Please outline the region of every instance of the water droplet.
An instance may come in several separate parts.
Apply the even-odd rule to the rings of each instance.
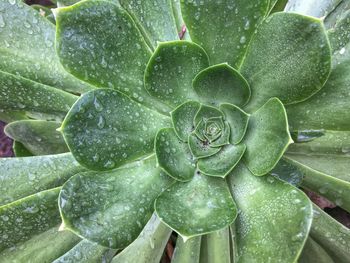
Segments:
[[[97,128],[103,129],[105,125],[105,120],[103,116],[101,115],[100,114],[97,125],[99,127]]]
[[[2,15],[0,13],[0,27],[2,28],[6,26],[4,25],[6,25]]]
[[[103,110],[103,106],[97,98],[95,96],[94,101],[93,103],[95,108],[97,112],[101,112]]]

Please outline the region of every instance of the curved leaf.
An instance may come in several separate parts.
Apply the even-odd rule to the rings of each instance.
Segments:
[[[116,250],[106,248],[99,245],[91,242],[87,240],[82,240],[75,246],[66,253],[55,260],[51,263],[90,263],[105,262],[109,262],[112,257],[110,254],[115,254]],[[69,231],[65,231],[62,233],[72,233]]]
[[[112,248],[123,248],[129,245],[139,234],[151,216],[153,211],[153,202],[159,194],[171,181],[169,177],[161,174],[160,168],[154,167],[157,165],[153,157],[144,161],[136,162],[124,168],[117,169],[111,172],[93,172],[79,173],[66,182],[63,187],[59,197],[59,203],[61,215],[64,223],[65,228],[77,233],[87,239],[98,243],[104,246]]]
[[[62,125],[58,122],[54,122],[33,120],[25,120],[9,123],[5,128],[5,133],[10,137],[18,142],[22,143],[25,148],[35,155],[41,155],[58,154],[62,153],[69,152],[61,133],[56,130]]]
[[[183,237],[185,241],[192,237],[209,233],[219,230],[231,224],[236,217],[237,209],[224,179],[205,176],[197,173],[191,181],[186,183],[178,182],[174,183],[157,198],[155,204],[155,210],[160,220],[173,229]]]
[[[74,78],[63,69],[59,61],[54,48],[55,26],[45,18],[40,15],[37,11],[23,3],[21,0],[15,0],[11,1],[0,1],[1,16],[0,45],[0,54],[1,58],[0,65],[0,71],[6,72],[50,86],[74,92],[84,92],[93,89],[93,87]]]
[[[335,263],[332,259],[322,247],[310,237],[309,237],[306,242],[303,250],[298,261],[300,263],[318,262],[319,263]]]
[[[284,160],[286,160],[298,168],[304,175],[302,183],[302,187],[306,188],[325,197],[329,200],[335,203],[336,205],[341,207],[350,212],[350,182],[343,181],[325,174],[321,173],[294,160],[293,159],[293,155],[287,155]]]
[[[267,102],[258,110],[251,115],[249,120],[248,129],[244,139],[247,149],[244,155],[244,160],[251,172],[255,175],[260,176],[264,175],[273,169],[289,145],[292,141],[289,133],[286,113],[283,104],[276,98],[272,98]]]
[[[104,87],[113,88],[123,92],[138,101],[151,107],[160,108],[164,108],[157,102],[152,100],[143,87],[143,73],[151,53],[132,19],[120,5],[111,1],[95,0],[97,1],[82,1],[72,6],[60,8],[55,10],[57,23],[56,40],[56,48],[62,64],[71,74],[98,87]]]
[[[183,181],[185,182],[191,180],[193,177],[195,172],[196,166],[194,159],[190,151],[188,144],[181,142],[178,137],[177,137],[173,128],[166,128],[160,130],[157,134],[155,141],[155,150],[157,158],[157,162],[162,169],[173,178],[179,181]]]
[[[220,106],[220,110],[224,113],[225,117],[225,120],[229,123],[231,131],[230,134],[230,142],[233,144],[238,144],[243,138],[246,132],[248,126],[249,118],[249,114],[246,113],[239,108],[234,105],[230,104],[221,104]]]
[[[229,263],[231,262],[230,257],[230,239],[229,228],[226,228],[219,231],[215,232],[212,233],[202,237],[204,243],[205,241],[206,245],[206,249],[201,250],[201,263]]]
[[[300,254],[308,235],[312,220],[312,206],[310,201],[304,193],[287,183],[285,183],[268,175],[264,177],[259,177],[255,176],[243,165],[239,165],[231,174],[228,178],[229,185],[234,199],[241,212],[238,215],[236,222],[236,242],[239,261],[243,263],[257,261],[262,262],[266,262],[272,259],[276,262],[295,262]]]
[[[183,16],[185,23],[188,28],[192,40],[202,46],[208,53],[212,64],[216,64],[226,62],[237,68],[245,54],[248,45],[257,27],[269,9],[269,0],[258,0],[249,3],[245,0],[238,0],[234,1],[228,0],[218,1],[204,0],[181,0],[181,7]]]
[[[320,18],[324,17],[333,11],[338,4],[342,2],[342,0],[289,0],[287,6],[285,7],[285,11],[290,12],[295,12],[310,16],[318,17]]]
[[[179,236],[176,241],[176,245],[173,256],[171,260],[171,263],[199,263],[200,258],[201,242],[202,237],[201,236],[195,237],[191,239],[184,242],[182,238]]]
[[[249,112],[253,111],[258,108],[270,98],[277,97],[285,104],[295,103],[306,100],[322,88],[328,78],[331,66],[330,47],[326,33],[321,21],[317,19],[300,15],[293,13],[275,13],[265,20],[258,29],[256,34],[252,40],[241,68],[242,75],[246,77],[250,85],[252,93],[251,98],[245,109]]]
[[[46,231],[52,227],[57,225],[60,221],[59,210],[58,212],[57,201],[58,195],[61,188],[56,188],[38,193],[16,201],[0,207],[0,251],[15,246],[18,242],[23,242],[40,233]]]
[[[192,81],[199,71],[209,66],[209,60],[204,50],[199,46],[194,43],[186,41],[173,41],[171,42],[167,42],[159,43],[157,48],[148,63],[145,73],[145,87],[151,96],[158,99],[171,107],[175,107],[188,100],[194,99],[198,98],[192,88]]]
[[[157,44],[157,42],[175,40],[179,39],[174,16],[172,8],[172,0],[135,1],[133,0],[119,0],[120,4],[125,8],[138,26],[145,39],[151,47],[155,47]]]
[[[27,111],[31,111],[56,115],[63,118],[78,97],[63,91],[17,76],[0,71],[0,107],[2,110]]]
[[[193,87],[195,91],[198,95],[200,100],[204,103],[211,105],[219,106],[222,103],[229,103],[241,106],[245,105],[249,99],[250,95],[250,89],[248,83],[238,71],[228,65],[229,64],[224,63],[224,64],[215,65],[203,70],[194,77],[193,82]]]
[[[350,158],[349,154],[350,148],[350,132],[330,131],[325,131],[324,135],[307,142],[293,144],[288,147],[287,154],[291,156],[295,160],[315,170],[328,175],[338,178],[338,179],[350,182],[350,177],[349,173],[350,165]]]
[[[47,189],[60,186],[73,175],[77,173],[86,170],[78,164],[70,153],[65,154],[46,156],[40,156],[20,158],[0,158],[0,165],[2,172],[0,175],[0,187],[1,191],[0,200],[0,206],[14,201]]]
[[[25,262],[52,262],[70,249],[78,243],[80,239],[74,234],[67,231],[58,231],[58,226],[46,231],[40,234],[34,236],[28,240],[20,243],[15,246],[6,249],[0,252],[1,263]]]
[[[110,170],[152,153],[154,148],[154,139],[158,130],[161,128],[170,126],[170,118],[149,109],[137,103],[122,93],[109,89],[100,89],[86,93],[76,102],[67,115],[62,125],[62,132],[69,148],[78,162],[92,170]]]
[[[344,226],[328,215],[314,204],[314,217],[310,233],[311,237],[320,245],[324,248],[329,255],[333,258],[335,262],[346,263],[350,261],[350,248],[348,244],[350,243],[350,230]]]
[[[136,262],[141,263],[159,263],[165,247],[169,239],[170,235],[172,231],[166,226],[162,223],[159,220],[155,215],[153,215],[142,231],[138,238],[125,249],[114,258],[111,263],[132,263]]]
[[[188,140],[188,144],[191,152],[194,157],[198,159],[208,157],[213,155],[219,152],[220,151],[220,147],[212,147],[208,144],[207,143],[200,140],[196,134],[192,133],[189,137]]]
[[[214,117],[224,117],[224,116],[223,112],[216,108],[211,106],[205,105],[201,105],[200,109],[199,110],[195,116],[194,122],[196,126],[197,126],[202,119],[207,120]]]
[[[194,120],[197,113],[201,106],[199,102],[193,101],[183,103],[174,110],[171,113],[172,120],[175,131],[177,135],[182,141],[187,142],[188,140],[188,136],[194,131],[195,127]]]
[[[206,175],[210,176],[219,177],[225,178],[232,170],[235,167],[242,157],[247,147],[243,144],[238,145],[227,145],[221,148],[219,152],[209,157],[198,160],[198,167],[199,171]]]

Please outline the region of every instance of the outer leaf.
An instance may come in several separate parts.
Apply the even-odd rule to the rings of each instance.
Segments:
[[[312,216],[312,209],[311,202],[304,193],[287,183],[282,182],[270,176],[262,177],[256,177],[243,165],[239,165],[231,174],[228,178],[230,187],[233,197],[241,211],[238,215],[236,222],[236,240],[239,262],[266,262],[272,259],[276,262],[295,262],[299,256],[306,240],[311,226]]]
[[[53,261],[53,263],[79,263],[77,262],[86,263],[109,262],[112,258],[111,254],[115,254],[116,250],[106,248],[99,245],[91,242],[87,240],[82,240],[75,246],[66,253],[60,257]],[[68,231],[64,231],[64,233],[71,233]]]
[[[170,182],[169,177],[161,174],[160,168],[155,167],[155,161],[153,157],[144,161],[133,163],[132,165],[109,172],[100,173],[94,172],[80,173],[71,178],[63,187],[59,199],[59,203],[61,214],[65,227],[82,236],[87,239],[111,248],[123,248],[129,245],[139,234],[151,216],[153,211],[153,201],[159,194]]]
[[[55,130],[61,126],[59,122],[40,121],[28,120],[9,123],[5,128],[5,132],[8,136],[17,141],[22,143],[30,152],[36,155],[44,155],[64,153],[69,151],[62,136],[62,134]]]
[[[198,98],[192,88],[192,81],[199,71],[209,66],[209,60],[204,50],[199,46],[194,43],[186,41],[174,41],[168,42],[160,43],[148,63],[145,73],[145,87],[150,95],[160,100],[170,106],[175,107],[188,100],[195,99]]]
[[[245,0],[230,1],[230,0],[217,1],[205,0],[181,0],[181,8],[185,23],[189,29],[190,35],[192,40],[200,45],[207,51],[212,63],[215,64],[227,62],[237,68],[245,54],[248,45],[258,25],[269,9],[269,0],[259,0],[249,3]]]
[[[301,254],[298,262],[303,263],[315,262],[324,263],[331,263],[335,262],[332,259],[322,247],[310,237],[309,237],[306,242],[303,250]]]
[[[326,131],[324,135],[318,138],[315,138],[311,141],[302,143],[298,143],[290,145],[287,152],[295,160],[319,172],[333,176],[342,180],[350,182],[350,177],[349,173],[350,165],[349,159],[350,141],[350,132],[342,132]]]
[[[285,11],[290,12],[295,12],[307,15],[321,18],[324,17],[333,11],[335,8],[342,0],[289,0],[287,6],[285,7]]]
[[[154,148],[154,139],[158,130],[163,127],[170,126],[170,119],[137,103],[122,93],[109,89],[100,89],[85,94],[77,101],[67,115],[62,125],[63,134],[69,148],[78,162],[92,170],[110,170],[152,153]]]
[[[60,222],[60,218],[57,207],[57,199],[60,188],[55,188],[35,194],[0,207],[0,251],[13,246],[20,242],[23,242],[40,233],[46,231]]]
[[[222,103],[229,103],[241,106],[245,105],[249,99],[250,95],[250,89],[248,83],[238,71],[228,65],[229,64],[224,63],[213,66],[203,70],[193,79],[193,87],[202,102],[210,105],[214,105],[218,107]]]
[[[185,242],[183,240],[181,237],[178,237],[176,241],[176,245],[173,256],[171,260],[171,263],[199,263],[200,257],[201,241],[202,237],[198,235],[198,237],[193,238]]]
[[[15,141],[13,143],[13,148],[12,146],[14,154],[17,157],[29,157],[34,155],[26,148],[25,147],[22,143]]]
[[[349,98],[349,92],[350,88],[349,84],[350,80],[349,74],[350,70],[350,58],[348,34],[348,27],[346,23],[338,22],[342,25],[335,29],[335,32],[329,32],[330,39],[332,40],[333,49],[332,64],[332,71],[327,82],[322,90],[307,101],[294,105],[290,105],[286,108],[289,116],[289,122],[292,130],[300,130],[311,129],[316,130],[320,129],[335,130],[350,130],[350,115],[347,113],[350,111]],[[345,18],[346,22],[349,15],[349,14]]]
[[[180,141],[175,132],[173,128],[166,128],[160,130],[157,134],[155,141],[155,150],[157,158],[158,163],[163,170],[173,178],[179,181],[188,181],[192,179],[194,175],[196,167],[195,161],[190,151],[188,144]]]
[[[75,92],[84,92],[94,88],[74,78],[63,69],[58,60],[54,47],[55,26],[41,15],[37,11],[26,5],[20,0],[14,0],[12,1],[0,1],[1,16],[0,23],[0,53],[1,57],[0,66],[0,71],[22,76],[22,77],[57,88]]]
[[[227,186],[224,180],[196,174],[190,182],[185,183],[177,182],[172,185],[157,198],[155,204],[155,210],[160,220],[173,229],[183,237],[185,241],[192,237],[213,232],[219,230],[232,223],[236,217],[236,206],[230,194]]]
[[[77,173],[86,170],[78,164],[70,153],[65,154],[46,156],[41,156],[21,158],[0,158],[0,166],[2,170],[0,177],[1,194],[0,197],[0,206],[41,191],[60,186],[73,175]]]
[[[324,211],[314,205],[314,218],[311,229],[310,234],[313,239],[326,250],[327,253],[333,258],[335,262],[346,263],[350,261],[350,248],[348,244],[350,243],[350,230],[325,213]]]
[[[182,141],[187,142],[188,140],[188,136],[194,131],[195,127],[194,123],[194,119],[197,113],[200,108],[200,103],[193,101],[188,101],[190,102],[186,102],[178,107],[173,111],[171,113],[172,120],[175,131],[177,135]]]
[[[19,120],[23,120],[28,119],[24,112],[16,111],[12,111],[0,109],[0,120],[6,123],[8,123]]]
[[[285,157],[286,156],[282,157],[278,163],[270,173],[273,176],[283,181],[285,181],[297,187],[299,187],[301,184],[304,177],[304,173],[295,165],[294,165],[285,158]]]
[[[222,104],[220,105],[220,109],[223,113],[224,111],[225,119],[229,124],[231,129],[230,136],[230,142],[233,144],[238,144],[243,138],[246,132],[248,125],[249,118],[249,114],[246,113],[239,108],[234,105],[230,104]]]
[[[119,254],[112,260],[112,263],[132,263],[136,262],[143,263],[159,263],[165,247],[169,239],[170,235],[172,231],[166,226],[162,223],[159,220],[155,215],[153,215],[143,230],[138,238]]]
[[[0,107],[2,110],[27,111],[31,111],[52,114],[61,117],[65,115],[72,105],[77,99],[77,97],[68,93],[27,79],[0,71]]]
[[[291,158],[285,157],[286,160],[291,163],[299,169],[304,175],[304,179],[302,183],[302,186],[325,197],[331,201],[333,201],[336,205],[341,207],[350,212],[350,182],[343,181],[325,174],[321,173],[306,166],[305,166],[298,162],[293,160],[293,155],[290,155]]]
[[[260,176],[265,174],[272,170],[282,156],[285,151],[292,140],[288,131],[288,126],[286,113],[282,103],[276,98],[272,98],[267,102],[257,111],[250,116],[248,129],[244,141],[247,147],[247,150],[244,155],[244,159],[247,166],[254,175]]]
[[[268,99],[272,97],[277,97],[285,104],[296,103],[307,99],[321,89],[329,76],[331,64],[330,47],[325,31],[321,21],[317,19],[300,15],[293,13],[275,13],[265,20],[263,24],[259,27],[249,47],[244,61],[241,68],[242,75],[246,77],[251,87],[252,92],[251,99],[246,107],[248,112],[252,111],[258,108]]]
[[[34,236],[30,239],[24,242],[20,243],[1,252],[0,253],[1,263],[25,262],[52,262],[79,242],[79,237],[67,231],[62,231],[58,232],[58,226],[46,231],[40,234]]]
[[[133,18],[135,22],[138,26],[144,37],[151,47],[155,47],[157,45],[157,41],[164,41],[177,40],[179,39],[174,16],[173,15],[172,4],[172,0],[141,1],[141,2],[136,1],[132,0],[120,0],[121,5],[126,9]]]
[[[95,0],[97,1],[83,1],[72,6],[56,9],[57,30],[56,35],[56,48],[62,64],[73,75],[98,87],[107,87],[116,89],[125,93],[136,100],[150,106],[162,108],[160,104],[152,100],[143,87],[143,76],[144,70],[151,54],[139,31],[129,15],[119,4],[112,1]]]
[[[236,145],[227,145],[221,148],[219,152],[207,158],[201,159],[198,162],[198,169],[204,174],[211,176],[220,177],[224,178],[228,175],[241,159],[245,151],[246,147],[244,144]]]
[[[230,241],[229,228],[226,228],[219,231],[206,235],[203,239],[206,239],[206,244],[207,248],[205,250],[201,251],[201,262],[206,263],[230,263]]]

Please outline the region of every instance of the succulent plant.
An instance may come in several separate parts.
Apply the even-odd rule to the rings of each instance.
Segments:
[[[350,147],[349,61],[350,7],[347,1],[289,1],[283,13],[286,1],[268,0],[247,1],[243,0],[175,0],[161,1],[107,0],[61,1],[53,12],[40,6],[33,8],[17,0],[0,0],[0,119],[9,123],[4,130],[14,141],[15,158],[0,158],[1,175],[0,218],[0,262],[159,262],[170,236],[177,237],[173,262],[350,262],[350,230],[336,221],[312,203],[302,189],[316,192],[350,213],[349,151]]]

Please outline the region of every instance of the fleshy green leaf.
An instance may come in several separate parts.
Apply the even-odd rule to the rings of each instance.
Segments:
[[[229,124],[231,130],[230,133],[230,142],[233,144],[238,144],[243,138],[246,132],[248,126],[249,116],[249,115],[234,105],[230,104],[222,104],[220,105],[220,109],[223,113],[224,111],[225,119]]]
[[[195,173],[196,165],[193,157],[190,151],[188,144],[180,141],[175,132],[173,128],[166,128],[160,130],[157,134],[155,141],[155,150],[157,158],[158,163],[163,170],[173,178],[179,181],[187,181],[191,180]]]
[[[272,259],[276,262],[296,262],[307,238],[312,220],[312,206],[310,201],[304,193],[291,185],[283,182],[271,176],[259,177],[255,176],[242,164],[235,169],[228,178],[231,191],[236,202],[241,212],[239,213],[235,224],[236,228],[236,242],[239,261],[243,263],[256,261],[263,262],[267,262]]]
[[[28,119],[28,118],[24,112],[18,111],[13,111],[0,109],[0,120],[6,123],[10,123],[11,122],[20,120],[24,120]]]
[[[221,230],[207,235],[202,237],[202,242],[206,244],[206,249],[201,249],[201,263],[231,263],[230,256],[230,234],[229,227]]]
[[[74,246],[79,242],[80,238],[73,234],[68,231],[62,231],[58,232],[58,226],[46,231],[40,234],[34,236],[28,240],[20,243],[15,246],[6,249],[0,252],[1,263],[27,262],[52,262],[70,249]]]
[[[301,184],[304,177],[304,173],[295,165],[294,165],[286,160],[285,157],[282,157],[273,170],[271,170],[270,174],[275,177],[276,177],[281,180],[289,183],[297,187],[299,187]]]
[[[332,259],[322,247],[310,237],[309,237],[306,242],[303,250],[298,261],[300,263],[308,263],[312,262],[325,263],[335,263]]]
[[[6,72],[57,88],[75,92],[84,92],[92,89],[93,87],[74,78],[63,69],[59,61],[54,48],[55,26],[45,18],[40,15],[37,11],[23,3],[21,0],[12,0],[10,1],[0,1],[0,8],[1,12],[0,21],[0,54],[1,58],[0,65],[0,71]],[[15,94],[19,93],[11,91]]]
[[[316,138],[309,142],[297,143],[293,144],[288,147],[287,153],[292,158],[302,164],[322,173],[338,178],[338,179],[350,182],[350,177],[349,173],[350,165],[350,158],[349,154],[350,148],[350,132],[326,131],[323,136]]]
[[[115,254],[116,250],[106,248],[95,243],[91,242],[87,240],[83,240],[80,242],[66,253],[52,262],[53,263],[89,263],[106,262],[110,262],[113,254]],[[70,231],[65,231],[62,233],[70,233]]]
[[[250,95],[250,89],[248,83],[238,71],[228,65],[225,63],[212,66],[200,72],[193,80],[193,87],[195,91],[198,95],[201,102],[211,105],[218,106],[223,103],[229,103],[241,106],[245,105],[249,99]]]
[[[197,96],[192,88],[192,80],[201,70],[209,66],[208,58],[204,50],[199,46],[194,43],[186,41],[174,41],[168,42],[159,43],[157,48],[148,63],[145,73],[145,87],[150,95],[160,100],[170,106],[175,107],[188,100],[192,99],[196,100]]]
[[[325,197],[329,200],[334,202],[336,205],[341,207],[350,212],[350,182],[343,181],[323,173],[317,171],[298,162],[293,159],[293,155],[289,155],[285,157],[286,160],[298,168],[304,175],[302,186]]]
[[[57,32],[56,33],[56,48],[61,62],[65,69],[78,78],[88,82],[98,87],[104,87],[113,88],[123,92],[141,103],[158,108],[163,108],[160,104],[152,100],[143,87],[143,74],[151,53],[132,19],[120,5],[111,1],[105,1],[97,0],[95,1],[83,1],[72,6],[56,9]]]
[[[164,251],[164,249],[169,239],[170,235],[172,231],[166,226],[154,215],[153,215],[142,231],[138,238],[125,249],[114,258],[111,263],[132,263],[136,262],[141,263],[159,263]]]
[[[44,155],[64,153],[69,151],[62,136],[62,134],[55,130],[60,127],[60,122],[55,122],[32,120],[25,120],[23,121],[19,121],[13,122],[9,124],[5,127],[5,132],[8,136],[17,141],[22,143],[30,152],[36,155]]]
[[[252,91],[251,98],[245,109],[249,112],[253,111],[258,108],[270,98],[277,97],[285,104],[295,103],[306,100],[322,88],[329,75],[331,66],[330,47],[325,30],[320,20],[292,13],[275,13],[265,20],[258,29],[248,48],[247,53],[241,68],[242,75],[246,77],[250,85]]]
[[[218,1],[204,0],[181,0],[181,6],[183,17],[188,28],[192,40],[202,46],[208,53],[212,64],[227,62],[237,68],[245,54],[248,45],[258,25],[269,9],[269,0],[259,0],[249,3],[245,0],[238,0],[234,1],[228,0]]]
[[[15,246],[18,242],[23,242],[40,233],[46,231],[60,222],[60,218],[57,204],[57,200],[60,188],[56,188],[38,193],[16,201],[0,207],[0,251]]]
[[[276,98],[272,98],[259,109],[250,116],[248,128],[244,141],[247,147],[244,157],[245,162],[250,171],[255,175],[260,176],[264,175],[273,169],[289,145],[292,141],[289,133],[286,113],[283,104]]]
[[[63,134],[69,148],[78,162],[92,170],[109,170],[120,166],[152,153],[154,148],[154,139],[158,130],[161,128],[171,126],[169,118],[145,107],[137,103],[122,93],[109,89],[99,89],[84,94],[74,105],[66,117],[62,125]]]
[[[115,170],[111,172],[89,172],[77,174],[64,184],[59,199],[59,203],[61,214],[65,227],[89,240],[111,248],[123,248],[129,245],[139,234],[151,216],[153,211],[153,202],[159,194],[171,181],[169,177],[161,174],[160,168],[155,167],[156,163],[154,157],[144,161],[136,162],[126,167]]]
[[[78,97],[63,91],[17,76],[0,71],[0,107],[2,110],[27,111],[31,111],[52,114],[60,117],[64,116]]]
[[[29,157],[34,155],[21,143],[17,141],[15,141],[13,142],[13,146],[12,148],[15,156],[18,157]]]
[[[191,152],[193,156],[197,158],[197,159],[202,158],[208,157],[213,155],[220,151],[220,149],[221,148],[217,147],[214,148],[209,145],[209,143],[201,141],[196,134],[192,133],[189,137],[188,140],[188,144]]]
[[[236,217],[237,210],[226,183],[223,179],[210,177],[200,174],[196,174],[190,182],[185,183],[177,182],[172,185],[157,198],[155,204],[155,209],[158,216],[162,221],[173,229],[182,236],[185,240],[192,237],[216,231],[221,229],[231,224]]]
[[[146,41],[149,43],[150,47],[155,47],[158,41],[164,41],[177,40],[179,39],[174,16],[173,17],[172,4],[172,0],[161,0],[145,1],[123,0],[119,0],[120,4],[125,8],[138,26]]]
[[[201,242],[201,236],[195,237],[185,242],[183,240],[179,235],[176,241],[176,245],[173,256],[171,260],[171,263],[199,263],[200,258]]]
[[[197,113],[200,108],[200,103],[193,101],[188,101],[190,102],[186,102],[178,107],[173,111],[171,113],[172,120],[175,131],[177,135],[182,141],[187,142],[188,140],[188,136],[193,132],[195,128],[194,123],[194,119]]]
[[[334,9],[342,0],[289,0],[287,5],[285,9],[288,12],[294,12],[310,16],[318,17],[320,18],[324,17],[333,11]]]
[[[245,151],[246,147],[243,143],[239,145],[227,145],[221,148],[219,152],[209,157],[198,160],[198,167],[199,171],[206,175],[210,176],[219,177],[225,178],[232,170],[237,164],[242,157]]]
[[[348,26],[344,26],[337,29],[337,34],[334,36],[338,42],[339,48],[334,47],[334,50],[332,58],[332,71],[323,89],[305,102],[304,102],[293,105],[288,105],[286,108],[289,118],[289,123],[292,130],[317,130],[321,129],[332,130],[350,130],[350,107],[349,101],[350,81],[350,54],[349,43],[347,30]]]
[[[36,193],[41,191],[60,186],[73,175],[77,173],[86,170],[78,164],[70,153],[65,154],[45,156],[40,156],[20,158],[0,158],[0,165],[2,172],[0,175],[0,186],[1,191],[0,200],[0,206]]]
[[[346,227],[338,222],[323,211],[314,204],[313,209],[314,209],[313,214],[314,219],[313,220],[310,233],[311,237],[320,245],[324,248],[329,255],[333,258],[335,262],[340,263],[346,263],[350,261],[350,249],[349,245],[350,241],[350,230]]]

